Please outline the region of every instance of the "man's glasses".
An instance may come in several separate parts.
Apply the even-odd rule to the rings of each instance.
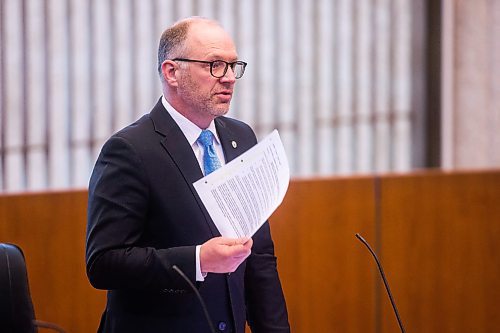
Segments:
[[[210,72],[212,76],[216,78],[220,78],[224,77],[226,73],[229,66],[230,66],[234,74],[236,79],[238,79],[242,77],[244,73],[247,63],[242,61],[236,61],[231,63],[221,60],[209,61],[197,60],[181,58],[176,58],[172,61],[177,61],[192,62],[210,64]]]

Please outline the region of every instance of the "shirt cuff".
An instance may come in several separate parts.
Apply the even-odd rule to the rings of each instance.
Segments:
[[[201,271],[200,254],[201,245],[197,245],[199,246],[196,246],[196,281],[204,281],[205,278],[207,274],[205,273],[204,275]]]

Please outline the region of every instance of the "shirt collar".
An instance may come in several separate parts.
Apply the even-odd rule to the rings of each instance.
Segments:
[[[169,113],[180,128],[183,133],[190,144],[190,145],[194,145],[202,131],[198,126],[193,123],[172,107],[165,98],[163,95],[161,99],[163,105],[167,111]],[[207,129],[211,131],[214,136],[216,144],[221,144],[215,127],[215,123],[212,119]]]

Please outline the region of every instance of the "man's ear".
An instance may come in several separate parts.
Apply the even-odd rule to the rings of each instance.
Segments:
[[[171,60],[167,60],[163,62],[161,67],[162,73],[164,80],[168,85],[176,87],[178,86],[177,78],[177,74],[178,64],[175,62]]]

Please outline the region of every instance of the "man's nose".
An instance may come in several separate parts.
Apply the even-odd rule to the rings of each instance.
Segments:
[[[236,80],[235,74],[232,67],[230,66],[228,66],[228,68],[224,76],[222,78],[221,76],[221,81],[230,82],[235,82]]]

